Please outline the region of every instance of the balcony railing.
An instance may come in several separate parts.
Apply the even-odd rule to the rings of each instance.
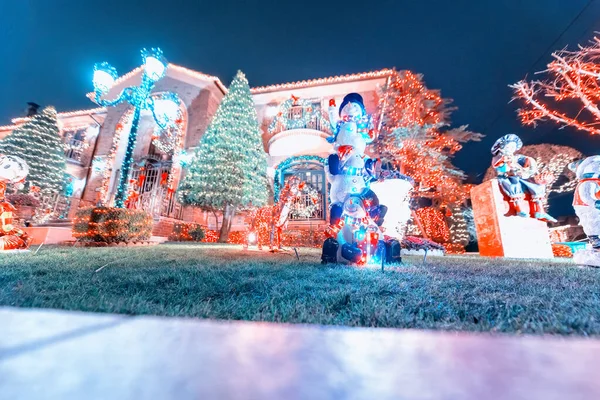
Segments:
[[[315,118],[304,123],[301,120],[295,121],[292,120],[287,126],[282,124],[278,124],[275,129],[272,133],[273,136],[277,134],[288,130],[299,129],[307,129],[319,131],[327,133],[331,133],[331,128],[328,122],[324,120],[318,119]]]

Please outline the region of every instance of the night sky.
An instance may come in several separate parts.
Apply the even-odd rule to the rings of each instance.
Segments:
[[[84,94],[91,90],[92,67],[96,61],[109,61],[123,74],[140,64],[139,50],[143,47],[161,47],[171,62],[217,76],[227,85],[238,68],[245,72],[252,86],[256,86],[372,70],[393,66],[424,74],[427,87],[441,89],[443,97],[452,98],[458,109],[453,115],[453,125],[469,124],[470,128],[486,135],[484,142],[466,145],[454,162],[478,182],[490,163],[489,149],[497,137],[509,132],[519,133],[526,145],[546,142],[573,146],[587,155],[600,152],[600,139],[568,129],[560,130],[549,124],[533,129],[521,127],[516,118],[516,103],[508,104],[512,91],[506,86],[545,67],[552,50],[587,42],[600,28],[600,0],[518,0],[486,1],[464,0],[317,1],[251,0],[247,1],[153,0],[140,1],[124,0],[85,1],[81,0],[0,0],[0,125],[9,124],[11,118],[23,115],[26,102],[33,101],[43,105],[55,105],[59,111],[93,107]],[[552,201],[557,213],[568,213],[569,195]]]

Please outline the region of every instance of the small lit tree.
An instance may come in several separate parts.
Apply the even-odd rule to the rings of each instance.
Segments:
[[[29,173],[26,179],[26,187],[29,191],[34,187],[38,187],[42,195],[46,195],[63,192],[65,185],[66,164],[64,153],[65,149],[60,135],[60,131],[57,122],[57,111],[52,107],[48,107],[17,128],[9,135],[0,141],[0,153],[20,157],[26,161],[29,167]]]
[[[595,37],[588,46],[579,46],[577,51],[560,50],[552,54],[553,60],[547,66],[546,70],[539,73],[546,73],[547,79],[530,81],[523,80],[509,86],[514,90],[513,100],[520,100],[525,104],[518,111],[522,124],[536,126],[537,122],[552,121],[558,124],[563,128],[568,126],[594,135],[600,133],[600,38]]]
[[[268,199],[267,164],[258,121],[248,82],[244,74],[238,71],[202,139],[195,158],[179,189],[179,196],[184,204],[193,205],[213,212],[220,211],[223,216],[220,232],[219,242],[227,242],[232,221],[237,209],[248,207],[259,207],[265,205]]]

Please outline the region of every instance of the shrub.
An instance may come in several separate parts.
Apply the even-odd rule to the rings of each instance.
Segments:
[[[169,240],[176,241],[194,241],[198,242],[202,241],[205,237],[205,230],[201,225],[193,223],[176,223],[173,230],[172,234],[169,236]]]
[[[142,241],[150,239],[152,232],[153,218],[143,210],[134,210],[118,208],[104,207],[89,207],[78,210],[73,228],[73,235],[81,241],[88,242],[117,243],[126,243]]]
[[[27,206],[36,208],[40,205],[40,201],[36,198],[31,195],[27,194],[10,194],[6,196],[6,200],[10,203],[15,206]]]

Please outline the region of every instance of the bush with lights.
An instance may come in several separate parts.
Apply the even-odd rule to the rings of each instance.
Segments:
[[[194,223],[176,223],[170,236],[169,235],[169,240],[174,241],[191,241],[200,242],[204,240],[205,236],[205,228],[198,224]]]
[[[266,204],[268,199],[267,164],[258,121],[248,82],[244,74],[238,71],[207,130],[203,136],[195,158],[181,184],[179,190],[179,195],[182,203],[200,207],[206,210],[222,212],[223,218],[219,239],[220,243],[227,241],[232,221],[237,209],[260,207]]]
[[[109,244],[142,242],[150,239],[152,233],[153,219],[149,214],[142,210],[135,210],[119,208],[103,207],[87,207],[77,211],[75,220],[73,226],[73,236],[81,242],[88,243],[104,243]]]

